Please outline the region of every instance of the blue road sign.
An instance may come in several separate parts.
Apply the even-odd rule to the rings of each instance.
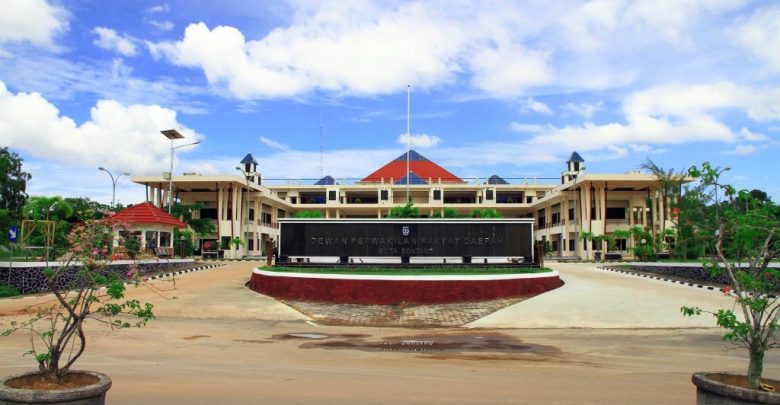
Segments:
[[[11,227],[8,232],[7,235],[9,241],[14,243],[17,241],[18,233],[18,228],[16,227]]]

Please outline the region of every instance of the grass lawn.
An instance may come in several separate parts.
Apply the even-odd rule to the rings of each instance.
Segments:
[[[370,268],[372,267],[358,268],[341,267],[325,268],[287,267],[263,267],[262,270],[278,272],[309,273],[345,274],[366,275],[406,275],[410,276],[423,275],[464,275],[509,274],[522,274],[551,272],[552,270],[548,268],[472,268],[464,267],[460,268],[454,267],[450,268],[442,267],[438,268],[434,267],[430,268]]]

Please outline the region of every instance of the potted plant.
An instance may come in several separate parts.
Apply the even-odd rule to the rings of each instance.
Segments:
[[[132,263],[127,274],[121,275],[108,271],[107,266],[111,259],[113,242],[117,224],[98,221],[88,221],[73,228],[68,237],[69,247],[66,260],[56,267],[47,267],[44,271],[48,288],[55,297],[54,304],[44,304],[31,310],[29,319],[22,322],[10,322],[10,327],[0,334],[6,336],[21,330],[29,331],[31,347],[27,353],[36,361],[39,370],[0,379],[0,403],[58,403],[103,404],[106,392],[111,386],[111,380],[106,374],[90,371],[77,371],[72,368],[87,348],[87,334],[84,328],[88,320],[104,324],[112,328],[141,327],[154,317],[151,304],[124,299],[125,287],[123,277],[137,277],[137,268]]]
[[[693,378],[700,404],[719,403],[780,403],[780,388],[780,381],[762,380],[764,357],[767,351],[780,346],[777,340],[777,332],[780,327],[780,298],[770,294],[780,288],[780,270],[768,266],[771,260],[780,253],[780,208],[770,200],[763,201],[755,198],[747,191],[736,191],[732,186],[720,184],[720,175],[726,169],[714,168],[705,162],[701,168],[693,167],[688,171],[691,177],[698,178],[702,187],[708,189],[714,204],[709,207],[712,218],[701,227],[702,235],[712,246],[717,258],[704,264],[713,274],[726,273],[731,285],[723,289],[724,293],[733,298],[735,309],[721,309],[710,311],[695,307],[681,307],[683,314],[689,316],[705,313],[713,315],[718,326],[726,330],[723,339],[737,347],[747,349],[749,356],[747,376],[728,373],[695,373]],[[721,202],[719,192],[724,192],[727,200]]]

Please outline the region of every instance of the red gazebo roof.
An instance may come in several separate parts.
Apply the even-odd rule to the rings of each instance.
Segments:
[[[130,207],[117,213],[110,218],[115,221],[125,222],[131,224],[152,224],[172,226],[176,228],[186,228],[186,224],[149,202],[145,202]]]
[[[362,183],[370,183],[379,182],[383,179],[388,182],[392,179],[395,181],[404,178],[407,174],[407,167],[406,165],[407,153],[409,153],[409,171],[413,173],[426,182],[430,180],[437,182],[440,178],[442,182],[451,183],[463,183],[464,181],[455,175],[433,162],[413,150],[403,154],[361,180]]]

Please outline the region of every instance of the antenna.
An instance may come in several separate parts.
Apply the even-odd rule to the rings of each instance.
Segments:
[[[406,133],[408,138],[408,149],[406,159],[406,167],[407,203],[410,201],[410,154],[412,147],[412,139],[410,131],[410,85],[407,85],[407,129]]]
[[[320,178],[323,178],[324,174],[324,156],[323,135],[323,114],[321,111],[320,122],[320,174]]]

